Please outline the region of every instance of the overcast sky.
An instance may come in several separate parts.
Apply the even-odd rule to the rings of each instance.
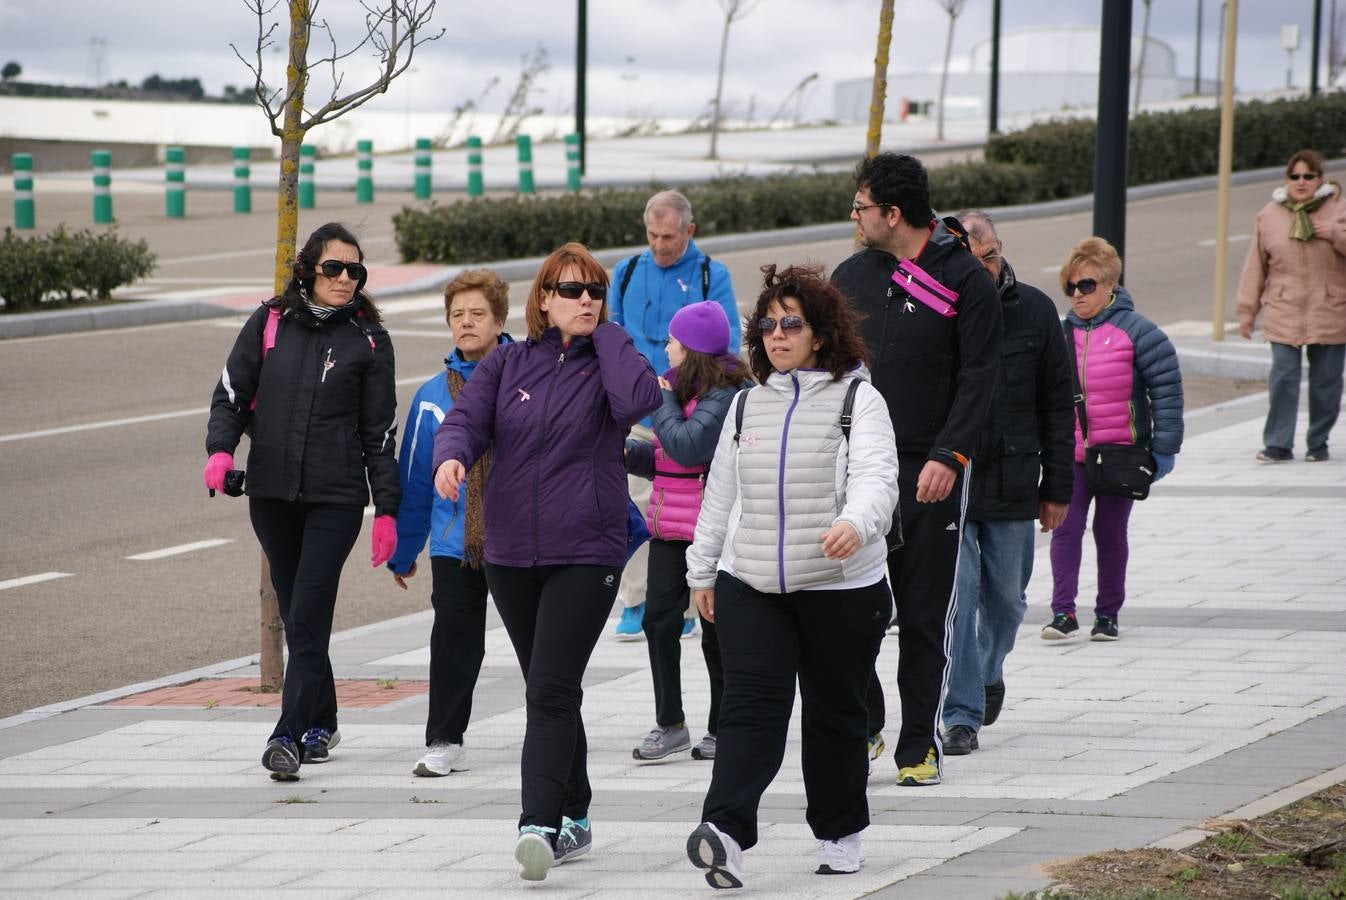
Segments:
[[[256,43],[256,19],[240,0],[0,0],[0,61],[20,61],[24,79],[79,84],[125,79],[135,85],[154,72],[168,78],[199,77],[212,94],[226,86],[251,84],[251,76],[229,48],[232,41],[250,58]],[[440,0],[433,22],[447,33],[417,51],[413,68],[372,108],[442,110],[483,95],[482,108],[500,110],[520,72],[520,56],[541,44],[552,63],[531,99],[547,113],[564,114],[574,109],[575,5],[561,0],[501,0],[491,3]],[[703,111],[713,94],[723,16],[719,0],[589,0],[589,115],[693,116]],[[756,119],[768,118],[810,73],[818,76],[804,97],[804,111],[810,119],[830,115],[835,81],[871,77],[879,0],[760,0],[730,32],[725,94],[726,114],[743,115],[752,102]],[[1280,42],[1282,24],[1301,25],[1301,47],[1294,57],[1294,83],[1306,86],[1313,0],[1243,0],[1240,12],[1236,83],[1240,91],[1274,89],[1285,84],[1287,60]],[[891,66],[891,95],[901,95],[900,74],[939,66],[948,22],[939,0],[897,0]],[[1197,8],[1204,6],[1202,68],[1207,79],[1215,77],[1220,0],[1153,0],[1150,33],[1174,48],[1180,76],[1192,78]],[[1003,0],[1003,32],[1047,25],[1097,25],[1102,0]],[[991,0],[969,0],[955,27],[954,54],[964,54],[989,35]],[[343,50],[362,27],[359,0],[320,0],[319,15],[330,19]],[[368,82],[373,66],[363,55],[345,65],[347,89]],[[269,51],[262,56],[271,81],[280,82],[282,55]],[[1144,4],[1135,0],[1134,33],[1141,33]],[[1330,0],[1324,0],[1324,58]],[[485,92],[493,77],[500,84]]]

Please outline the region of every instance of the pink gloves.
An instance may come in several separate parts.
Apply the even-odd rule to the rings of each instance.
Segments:
[[[378,567],[387,562],[394,553],[397,543],[396,520],[394,516],[386,515],[379,515],[374,518],[372,530],[371,551],[371,567]]]
[[[233,468],[233,458],[231,453],[217,452],[209,457],[203,471],[203,480],[206,487],[212,491],[224,491],[224,481],[226,473]]]

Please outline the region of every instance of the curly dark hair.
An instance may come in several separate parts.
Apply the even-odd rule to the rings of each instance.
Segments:
[[[839,290],[824,277],[822,266],[792,265],[779,272],[773,263],[760,268],[764,276],[763,287],[753,312],[743,323],[750,367],[756,379],[763,384],[774,369],[764,346],[764,339],[757,322],[765,316],[772,303],[792,299],[799,306],[802,316],[820,343],[817,353],[818,368],[828,371],[836,381],[853,369],[857,363],[868,363],[868,349],[859,332],[857,314],[852,305]]]
[[[303,307],[313,290],[317,266],[328,242],[335,241],[349,244],[355,247],[359,255],[359,260],[363,262],[364,254],[358,240],[351,231],[339,223],[332,222],[322,225],[309,236],[292,265],[292,275],[279,299],[281,310],[286,312]],[[365,283],[362,279],[357,286],[355,294],[360,300],[360,309],[371,322],[378,323],[382,321],[382,316],[365,288]]]

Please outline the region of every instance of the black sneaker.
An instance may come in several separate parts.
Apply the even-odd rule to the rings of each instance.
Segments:
[[[1292,451],[1287,449],[1267,447],[1260,451],[1255,456],[1255,460],[1259,463],[1266,464],[1292,461],[1294,457]]]
[[[984,691],[984,701],[983,728],[992,724],[998,719],[1002,709],[1005,693],[1005,687],[1003,678],[994,683],[986,685]]]
[[[1330,460],[1330,455],[1326,446],[1321,448],[1309,450],[1304,456],[1304,460],[1308,462],[1321,462]]]
[[[262,765],[271,772],[271,779],[279,781],[289,781],[298,780],[300,761],[299,749],[293,740],[288,737],[277,737],[270,740],[266,746],[262,759]]]
[[[978,748],[978,739],[975,731],[966,725],[956,725],[949,728],[943,738],[943,747],[945,755],[956,756],[967,755]]]
[[[303,763],[323,763],[329,759],[331,749],[337,746],[341,739],[339,730],[330,731],[320,727],[314,727],[307,730],[302,737],[300,743],[303,749]]]
[[[1042,629],[1040,637],[1045,640],[1061,640],[1071,637],[1080,630],[1075,614],[1061,613],[1055,615],[1052,621]]]
[[[1093,641],[1115,641],[1119,639],[1118,623],[1115,618],[1104,616],[1097,616],[1089,638]]]

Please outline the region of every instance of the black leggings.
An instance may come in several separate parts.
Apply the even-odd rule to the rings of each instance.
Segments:
[[[686,581],[685,553],[690,542],[651,539],[649,543],[648,582],[642,628],[646,637],[656,704],[656,724],[666,727],[682,724],[685,720],[682,702],[680,654],[684,615],[689,605],[689,591]],[[710,682],[710,705],[706,731],[716,735],[724,681],[716,626],[703,618],[701,644]]]
[[[288,653],[280,717],[271,737],[288,737],[297,742],[310,727],[321,727],[333,732],[337,726],[337,702],[328,649],[341,570],[363,525],[363,509],[358,506],[307,503],[265,498],[249,498],[249,512],[254,531],[267,558],[284,628]]]
[[[435,556],[431,558],[433,583],[431,596],[434,618],[430,639],[429,710],[426,729],[426,746],[438,740],[461,744],[470,719],[473,694],[484,657],[485,642],[487,583],[484,571],[463,565],[457,557]]]
[[[563,814],[575,820],[587,816],[592,793],[587,774],[587,744],[581,713],[583,675],[594,648],[605,627],[617,592],[622,568],[590,565],[519,567],[486,564],[486,575],[491,592],[525,678],[526,726],[521,760],[522,810],[518,826],[536,825],[559,830]]]

